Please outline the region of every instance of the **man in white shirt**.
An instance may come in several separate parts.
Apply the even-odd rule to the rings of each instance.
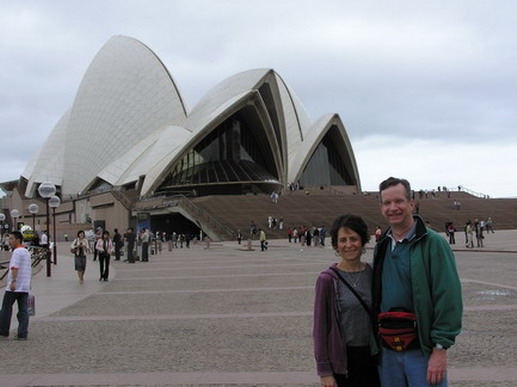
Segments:
[[[40,246],[46,248],[48,248],[48,237],[46,231],[44,231],[41,236],[40,241]]]
[[[28,306],[28,298],[31,285],[31,256],[27,249],[23,245],[23,235],[17,231],[13,231],[9,237],[9,244],[13,250],[10,262],[6,286],[0,316],[0,336],[5,337],[9,336],[13,305],[16,300],[18,307],[18,312],[17,316],[19,324],[17,338],[24,341],[27,337],[29,321]]]

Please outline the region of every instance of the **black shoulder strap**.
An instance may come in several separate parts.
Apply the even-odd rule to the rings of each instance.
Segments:
[[[338,278],[343,282],[359,301],[373,321],[371,308],[370,308],[357,292],[345,279],[337,269],[331,266],[330,270],[337,274]]]

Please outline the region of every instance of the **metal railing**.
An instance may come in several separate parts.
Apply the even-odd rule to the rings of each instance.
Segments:
[[[219,220],[198,206],[185,196],[181,196],[178,202],[178,206],[182,207],[186,211],[188,212],[215,232],[217,232],[220,236],[224,236],[228,238],[233,238],[235,232],[229,227],[220,222]]]

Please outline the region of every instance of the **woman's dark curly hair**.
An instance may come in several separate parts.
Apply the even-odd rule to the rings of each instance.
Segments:
[[[336,249],[338,240],[338,233],[341,228],[349,229],[355,232],[360,236],[363,247],[369,242],[370,238],[367,225],[361,217],[354,215],[350,214],[346,214],[336,218],[334,222],[330,232],[331,236],[331,240],[333,248]]]

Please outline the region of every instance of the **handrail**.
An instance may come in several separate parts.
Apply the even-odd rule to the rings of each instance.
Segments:
[[[458,192],[465,192],[477,197],[482,198],[489,198],[489,195],[484,194],[479,192],[477,192],[466,187],[459,185],[458,188]]]
[[[45,248],[30,246],[28,246],[27,249],[31,254],[32,264],[31,262],[31,267],[35,267],[38,264],[43,260],[47,258],[47,253],[49,251]],[[10,260],[2,260],[4,261],[0,261],[0,269],[5,269],[4,265],[9,264]],[[7,269],[2,275],[0,278],[0,281],[4,279],[9,271]]]
[[[223,234],[229,237],[233,237],[234,233],[232,229],[227,226],[223,224],[212,215],[202,209],[185,196],[181,195],[182,197],[178,204],[184,207],[189,207],[184,209],[192,211],[199,217],[204,218],[204,223],[212,224]],[[184,204],[188,204],[185,206]]]

